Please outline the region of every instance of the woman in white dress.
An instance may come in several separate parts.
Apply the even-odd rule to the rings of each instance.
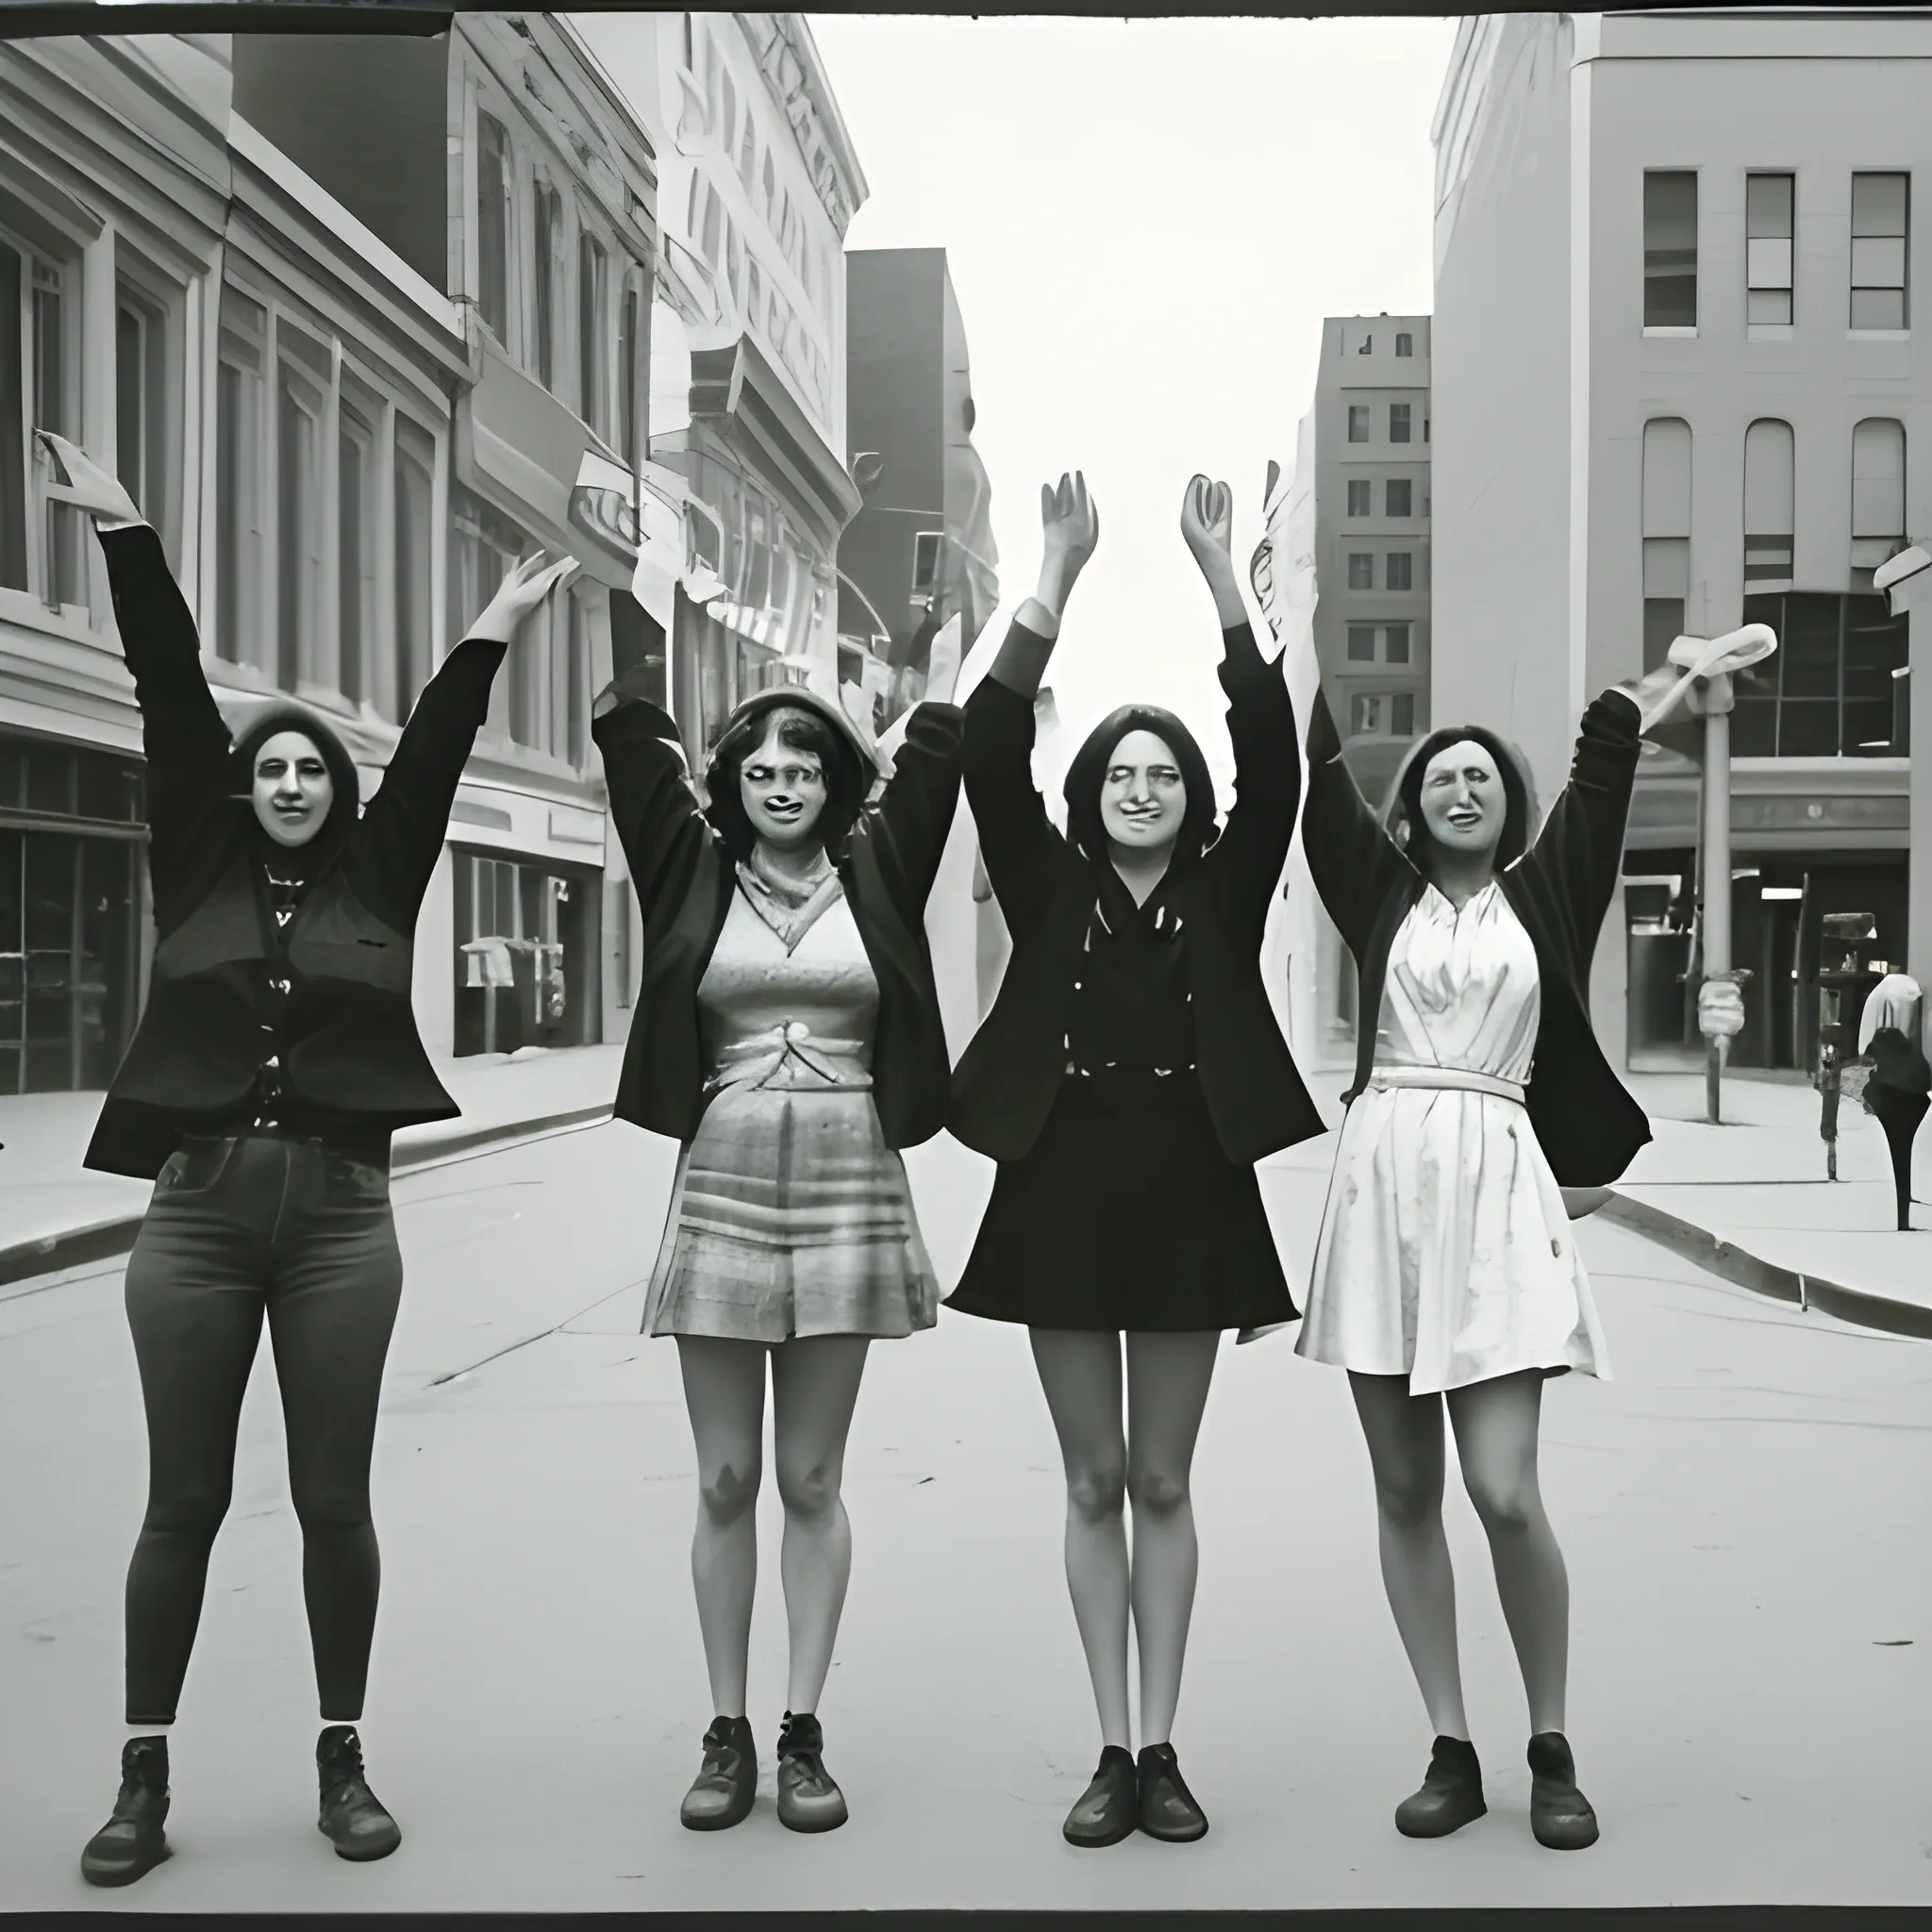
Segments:
[[[1680,675],[1674,667],[1606,692],[1586,712],[1568,787],[1536,834],[1533,791],[1518,753],[1479,726],[1435,731],[1416,746],[1398,779],[1388,828],[1372,816],[1342,762],[1333,718],[1319,695],[1311,710],[1304,841],[1316,889],[1357,964],[1363,1026],[1297,1353],[1347,1370],[1374,1472],[1384,1586],[1437,1738],[1424,1785],[1396,1810],[1397,1829],[1416,1838],[1449,1834],[1486,1810],[1461,1698],[1452,1568],[1441,1520],[1446,1402],[1467,1490],[1484,1526],[1529,1701],[1532,1829],[1548,1848],[1582,1849],[1599,1835],[1564,1735],[1568,1614],[1567,1573],[1539,1491],[1537,1452],[1542,1381],[1571,1370],[1608,1377],[1602,1328],[1565,1208],[1563,1190],[1607,1187],[1650,1136],[1645,1116],[1603,1058],[1588,1020],[1589,963],[1619,875],[1624,829],[1646,710]]]

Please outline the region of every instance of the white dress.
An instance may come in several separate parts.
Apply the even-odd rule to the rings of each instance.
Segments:
[[[1457,910],[1433,885],[1426,886],[1391,943],[1371,1083],[1350,1105],[1341,1135],[1296,1353],[1359,1373],[1407,1376],[1411,1394],[1441,1392],[1524,1370],[1576,1370],[1607,1379],[1609,1372],[1598,1316],[1557,1181],[1518,1096],[1528,1078],[1540,1016],[1540,982],[1533,942],[1494,881]]]

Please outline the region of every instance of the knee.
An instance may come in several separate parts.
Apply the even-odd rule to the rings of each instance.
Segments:
[[[742,1520],[754,1507],[760,1483],[760,1464],[755,1459],[741,1464],[725,1463],[700,1474],[700,1504],[704,1518],[713,1527],[727,1527]]]
[[[372,1511],[367,1488],[353,1491],[332,1486],[295,1486],[291,1495],[297,1522],[306,1536],[364,1530],[372,1525]]]
[[[1130,1473],[1129,1487],[1136,1519],[1173,1517],[1188,1504],[1191,1492],[1188,1479],[1166,1472],[1149,1469],[1135,1469]]]
[[[1375,1487],[1378,1512],[1383,1524],[1402,1534],[1415,1533],[1441,1518],[1441,1490],[1439,1482],[1406,1476],[1378,1476]]]
[[[1069,1513],[1085,1524],[1095,1525],[1119,1519],[1124,1513],[1126,1491],[1124,1464],[1107,1461],[1069,1467],[1067,1474]]]
[[[1528,1533],[1542,1522],[1541,1503],[1534,1479],[1472,1483],[1469,1487],[1471,1501],[1487,1534],[1495,1539],[1516,1539]]]
[[[225,1517],[231,1499],[230,1487],[225,1486],[196,1488],[151,1496],[142,1523],[142,1533],[212,1541]]]
[[[807,1524],[819,1524],[829,1518],[840,1505],[842,1471],[838,1460],[827,1457],[804,1465],[789,1465],[781,1461],[778,1470],[778,1483],[781,1504],[789,1519]]]

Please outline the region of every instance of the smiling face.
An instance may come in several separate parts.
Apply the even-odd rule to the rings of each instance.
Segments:
[[[1125,734],[1115,747],[1102,779],[1100,809],[1103,827],[1109,841],[1132,853],[1151,853],[1173,845],[1187,813],[1188,793],[1178,762],[1169,743],[1153,732],[1139,728]]]
[[[255,755],[252,783],[252,803],[255,815],[270,838],[283,847],[304,846],[317,835],[328,816],[335,797],[334,782],[320,748],[306,733],[290,730],[275,733],[264,741]]]
[[[1508,802],[1495,758],[1482,744],[1468,739],[1446,747],[1429,760],[1423,776],[1420,803],[1424,824],[1430,838],[1446,853],[1464,860],[1493,856],[1501,840]]]
[[[780,741],[780,714],[774,715],[758,748],[743,759],[739,779],[741,802],[755,836],[782,850],[797,850],[814,840],[827,800],[828,789],[821,760],[814,753]]]

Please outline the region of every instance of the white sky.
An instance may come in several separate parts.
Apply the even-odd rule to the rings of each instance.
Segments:
[[[1165,704],[1187,718],[1218,765],[1224,743],[1214,609],[1178,532],[1180,499],[1197,469],[1233,486],[1236,556],[1243,570],[1258,539],[1267,460],[1292,468],[1296,423],[1309,403],[1324,315],[1431,310],[1433,158],[1427,133],[1456,28],[1448,20],[1200,20],[983,19],[813,14],[809,19],[872,192],[847,235],[847,248],[943,245],[965,322],[978,416],[974,438],[991,475],[1003,601],[1009,607],[1032,590],[1040,556],[1039,484],[1081,466],[1101,509],[1101,543],[1073,599],[1050,676],[1070,736],[1128,699]]]

